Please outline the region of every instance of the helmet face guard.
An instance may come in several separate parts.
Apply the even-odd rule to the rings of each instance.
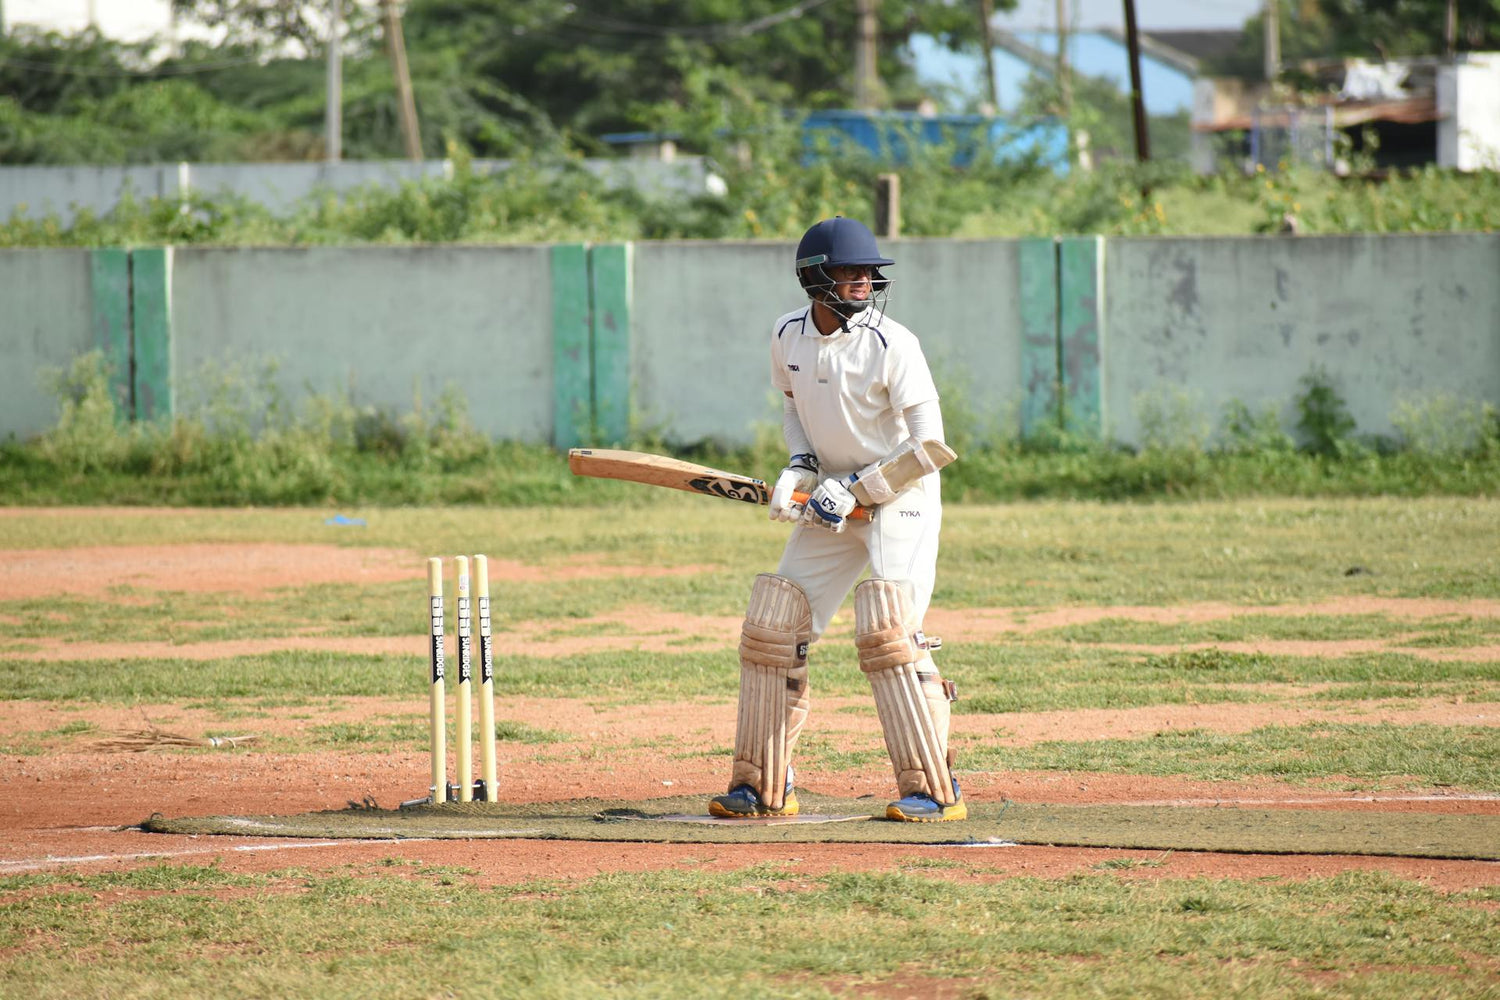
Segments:
[[[798,269],[799,280],[809,298],[822,303],[846,320],[853,319],[872,307],[877,310],[876,320],[884,313],[891,279],[882,274],[878,266],[870,266],[871,292],[867,298],[861,299],[845,298],[838,293],[840,282],[827,273],[825,267],[846,266],[852,265],[834,265],[815,258]]]
[[[856,220],[840,216],[818,222],[803,237],[797,249],[796,268],[799,282],[811,300],[821,302],[847,322],[872,309],[876,309],[875,322],[884,312],[891,280],[882,273],[881,268],[893,265],[893,261],[880,255],[873,232]],[[838,281],[829,273],[830,269],[848,266],[869,267],[871,290],[868,299],[848,299],[839,294]]]

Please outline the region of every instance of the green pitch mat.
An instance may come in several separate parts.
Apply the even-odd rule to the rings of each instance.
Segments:
[[[798,790],[804,814],[798,822],[711,821],[704,814],[706,797],[670,797],[629,802],[586,799],[534,804],[449,803],[392,810],[360,807],[287,816],[214,816],[171,819],[155,816],[140,825],[146,832],[349,839],[545,839],[679,843],[788,843],[833,842],[916,844],[1017,844],[1280,854],[1342,854],[1500,860],[1500,816],[1291,809],[1143,806],[1076,806],[1039,803],[971,802],[969,820],[925,825],[883,820],[884,800],[834,798]]]

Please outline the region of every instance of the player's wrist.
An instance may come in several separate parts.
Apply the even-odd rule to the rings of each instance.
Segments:
[[[790,455],[787,468],[810,472],[816,475],[819,471],[819,463],[816,455],[810,452]]]

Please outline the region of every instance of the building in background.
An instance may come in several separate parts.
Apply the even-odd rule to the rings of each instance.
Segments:
[[[965,166],[975,163],[1033,162],[1063,174],[1068,170],[1066,126],[1050,116],[1024,120],[973,114],[940,114],[930,110],[903,111],[829,110],[814,110],[801,116],[801,143],[808,161],[827,154],[846,158],[852,152],[894,167],[912,162],[914,152],[923,147],[946,150],[954,165]],[[630,159],[674,162],[682,156],[678,135],[647,131],[603,134],[601,140]]]
[[[1142,87],[1147,114],[1161,116],[1189,112],[1194,105],[1194,85],[1204,61],[1233,50],[1242,35],[1239,29],[1156,30],[1140,31]],[[997,27],[992,30],[996,90],[999,101],[996,111],[1013,111],[1020,105],[1029,77],[1051,79],[1057,71],[1058,35],[1054,30],[1010,30]],[[943,97],[947,110],[974,110],[987,101],[982,53],[951,52],[930,36],[915,35],[911,41],[913,63],[920,83]],[[1123,32],[1111,26],[1068,33],[1067,42],[1068,64],[1075,75],[1111,79],[1124,94],[1129,94],[1129,56]]]
[[[1192,118],[1192,161],[1198,173],[1211,173],[1229,166],[1272,169],[1290,160],[1347,173],[1355,159],[1363,157],[1379,169],[1400,169],[1430,164],[1465,171],[1500,169],[1500,53],[1466,53],[1452,60],[1436,57],[1373,62],[1357,59],[1317,61],[1297,67],[1307,81],[1295,95],[1262,83],[1229,78],[1201,78],[1196,84]]]

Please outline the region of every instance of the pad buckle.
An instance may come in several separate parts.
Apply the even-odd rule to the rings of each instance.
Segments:
[[[936,636],[927,637],[922,630],[918,629],[913,636],[914,641],[917,648],[931,651],[935,651],[941,648],[942,644],[941,638]]]

